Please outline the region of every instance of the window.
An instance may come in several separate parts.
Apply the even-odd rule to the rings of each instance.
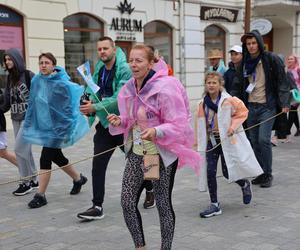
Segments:
[[[66,70],[69,74],[73,82],[83,83],[83,81],[76,71],[77,67],[82,64],[89,59],[92,69],[92,73],[94,66],[98,60],[97,53],[96,44],[99,38],[103,36],[103,23],[90,15],[82,13],[78,13],[67,17],[64,20],[64,30],[65,52],[65,64]]]
[[[23,21],[23,17],[19,14],[11,9],[5,6],[0,4],[0,62],[2,67],[3,63],[3,57],[5,50],[12,48],[16,48],[20,50],[24,58],[24,44]],[[0,68],[0,88],[5,87],[6,79],[6,73],[3,67]]]
[[[206,64],[206,68],[208,68],[209,64],[209,62],[207,58],[208,54],[208,51],[215,48],[220,49],[223,53],[224,60],[225,62],[226,53],[224,53],[225,51],[225,31],[221,28],[216,25],[209,25],[205,30],[205,54]]]
[[[152,46],[159,51],[160,55],[162,55],[165,61],[172,66],[173,66],[173,54],[172,29],[170,26],[160,21],[153,21],[149,23],[147,23],[144,27],[144,43]]]

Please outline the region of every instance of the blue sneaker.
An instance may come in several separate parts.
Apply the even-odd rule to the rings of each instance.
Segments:
[[[251,184],[249,180],[245,180],[246,182],[246,187],[242,187],[241,190],[242,188],[243,198],[243,203],[245,204],[249,204],[251,202],[252,196]]]
[[[216,206],[213,204],[210,205],[205,211],[200,213],[200,217],[203,218],[208,218],[214,216],[223,214],[222,213],[222,211],[220,207],[220,205],[218,202],[218,206]]]

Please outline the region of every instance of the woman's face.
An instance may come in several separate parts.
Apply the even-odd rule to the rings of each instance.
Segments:
[[[296,61],[297,60],[293,57],[295,56],[289,56],[287,60],[287,66],[290,67],[295,65]]]
[[[39,69],[41,74],[44,75],[51,75],[49,74],[53,73],[55,66],[51,60],[46,57],[42,56],[40,60],[39,61]]]
[[[219,93],[221,88],[221,86],[220,81],[218,76],[210,76],[212,77],[208,77],[205,84],[206,86],[207,93],[210,95],[214,95]]]
[[[129,64],[131,68],[133,75],[133,77],[137,80],[143,80],[146,76],[153,65],[153,62],[149,62],[147,55],[145,51],[141,49],[134,49],[130,51]]]
[[[9,55],[5,55],[4,61],[6,69],[12,69],[14,67],[14,63],[12,59],[11,59]]]

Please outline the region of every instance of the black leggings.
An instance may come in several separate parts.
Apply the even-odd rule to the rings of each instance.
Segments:
[[[125,168],[123,177],[121,199],[121,204],[123,209],[123,213],[125,221],[133,239],[136,248],[145,246],[145,241],[143,231],[141,215],[138,209],[138,202],[144,186],[143,174],[141,166],[143,162],[143,157],[132,153],[129,153],[127,162]],[[153,181],[154,194],[159,214],[161,231],[161,249],[166,250],[171,249],[175,226],[175,215],[172,204],[171,197],[178,161],[177,160],[168,167],[164,167],[162,160],[160,162],[160,179]]]
[[[297,130],[299,130],[299,119],[297,109],[299,107],[295,106],[291,106],[290,110],[293,112],[289,112],[288,118],[289,130],[290,131],[294,123],[295,125]]]
[[[40,160],[40,169],[46,170],[50,170],[51,168],[52,162],[53,162],[60,167],[67,165],[69,162],[69,161],[63,154],[61,149],[57,148],[55,148],[43,147],[42,150]]]
[[[216,178],[217,172],[217,165],[219,157],[220,155],[221,159],[221,163],[223,175],[227,180],[228,178],[228,171],[223,153],[221,145],[218,146],[218,147],[213,150],[206,153],[207,167],[207,180],[210,198],[212,203],[214,203],[218,202],[217,193],[217,182]],[[242,188],[245,184],[245,179],[242,179],[235,182]],[[208,141],[207,147],[207,151],[213,148],[211,141]]]

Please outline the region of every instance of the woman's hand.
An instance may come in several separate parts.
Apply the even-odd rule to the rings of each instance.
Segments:
[[[155,128],[148,128],[144,130],[141,133],[141,139],[145,140],[154,141],[154,140],[156,136],[156,132]]]
[[[107,117],[107,119],[112,126],[116,127],[120,126],[121,122],[121,121],[120,117],[114,114],[109,114]]]
[[[235,131],[231,128],[229,128],[227,132],[228,137],[234,136],[233,135]]]

